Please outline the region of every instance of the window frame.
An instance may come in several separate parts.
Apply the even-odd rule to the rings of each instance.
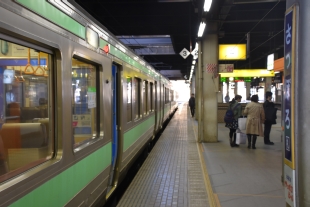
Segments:
[[[103,79],[101,76],[103,69],[102,65],[97,63],[97,62],[84,58],[78,53],[74,53],[71,58],[71,73],[73,68],[72,59],[76,59],[79,61],[89,64],[93,66],[96,74],[96,80],[95,78],[96,84],[95,83],[96,91],[96,112],[95,114],[96,118],[95,125],[97,129],[96,130],[97,137],[95,138],[89,138],[80,143],[79,145],[75,146],[74,139],[74,137],[72,137],[72,148],[74,153],[76,153],[85,149],[97,142],[104,139],[104,118],[103,114],[104,112],[103,107],[104,109],[104,104],[101,100],[104,94],[102,89],[103,87]],[[73,118],[72,107],[71,109],[71,122],[73,121],[72,116]],[[73,96],[74,98],[74,94],[71,94],[71,101]],[[74,136],[73,129],[72,131],[72,136]],[[71,106],[73,106],[73,103],[71,102]]]
[[[127,111],[126,123],[128,123],[132,122],[133,118],[133,96],[132,98],[133,90],[133,78],[131,76],[127,76],[125,77],[126,83],[127,94],[126,92],[127,95],[126,106]],[[128,93],[129,89],[127,80],[130,79],[131,86],[130,95],[130,103],[128,103],[128,97],[129,99]],[[131,108],[130,113],[127,113],[129,112],[128,109],[128,104],[130,104],[130,108],[129,106],[130,110]],[[128,119],[128,117],[130,114],[130,119]]]
[[[50,59],[48,62],[49,72],[47,83],[48,98],[47,105],[47,112],[49,120],[49,130],[46,132],[48,137],[50,138],[51,146],[47,146],[52,148],[51,149],[52,152],[48,159],[42,161],[38,163],[39,159],[14,170],[8,172],[0,177],[0,184],[7,182],[8,187],[13,183],[17,182],[26,178],[27,176],[21,177],[19,176],[27,174],[27,175],[35,173],[53,165],[54,163],[58,162],[61,158],[57,156],[59,150],[62,150],[61,147],[57,148],[56,145],[57,136],[56,133],[56,121],[57,117],[56,112],[56,106],[57,88],[57,82],[56,77],[57,69],[57,65],[55,62],[60,54],[59,49],[53,48],[48,44],[41,41],[36,41],[32,43],[24,37],[17,37],[16,33],[12,33],[10,36],[2,33],[0,33],[0,39],[8,42],[35,50],[42,52],[47,54]],[[24,97],[24,87],[22,86],[23,95]],[[2,186],[6,189],[5,185]],[[43,45],[45,46],[40,46],[40,44]]]
[[[134,77],[134,93],[135,95],[133,103],[134,107],[132,108],[136,109],[134,111],[134,117],[133,117],[135,121],[136,121],[142,118],[142,93],[141,87],[142,79],[138,77]]]

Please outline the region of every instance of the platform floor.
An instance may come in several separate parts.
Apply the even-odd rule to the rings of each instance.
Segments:
[[[263,144],[263,138],[259,138],[255,150],[248,149],[246,145],[242,145],[238,148],[231,148],[229,144],[228,134],[229,130],[222,124],[218,124],[218,143],[197,143],[197,136],[198,126],[197,121],[190,117],[187,105],[180,105],[180,106],[139,171],[123,196],[118,205],[120,207],[138,206],[145,207],[160,207],[164,206],[183,207],[206,207],[210,206],[245,207],[270,207],[281,207],[285,206],[284,189],[281,182],[282,169],[281,136],[281,129],[279,125],[273,126],[271,133],[271,139],[276,145],[268,146]]]

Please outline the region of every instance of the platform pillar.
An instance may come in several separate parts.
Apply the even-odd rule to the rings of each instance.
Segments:
[[[202,142],[218,142],[218,132],[217,111],[218,103],[219,81],[216,73],[211,73],[206,71],[207,65],[212,64],[218,65],[218,42],[217,27],[217,23],[211,23],[207,22],[207,30],[204,35],[201,42],[201,53],[202,58],[201,67],[202,82],[200,90],[201,92],[201,114],[202,112],[201,122],[198,127],[202,127],[201,131],[200,138]]]

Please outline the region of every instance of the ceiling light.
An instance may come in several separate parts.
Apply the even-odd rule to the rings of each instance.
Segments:
[[[205,0],[204,5],[204,11],[205,11],[209,12],[212,2],[212,0]]]
[[[200,23],[198,34],[198,37],[202,37],[203,33],[205,29],[206,24],[203,22]]]

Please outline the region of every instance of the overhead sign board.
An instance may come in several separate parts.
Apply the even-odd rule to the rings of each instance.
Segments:
[[[269,71],[265,69],[246,69],[240,70],[234,69],[232,73],[221,73],[220,71],[221,77],[273,77],[275,76],[274,71]]]
[[[267,70],[273,70],[274,68],[274,54],[271,54],[267,56]]]
[[[246,44],[220,44],[219,47],[219,60],[246,60]]]
[[[185,59],[190,55],[190,53],[185,47],[179,54]]]

